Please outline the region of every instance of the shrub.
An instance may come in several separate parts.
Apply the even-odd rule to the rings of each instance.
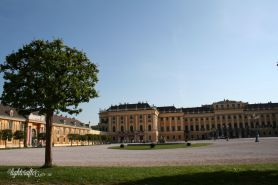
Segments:
[[[191,146],[191,143],[189,142],[188,141],[187,146]]]
[[[124,144],[122,144],[121,143],[120,148],[124,148]]]
[[[166,141],[164,137],[162,137],[159,139],[159,143],[166,143]]]
[[[157,145],[155,143],[151,143],[150,146],[150,148],[153,148]]]
[[[2,130],[1,133],[1,140],[5,141],[5,149],[7,146],[7,140],[11,140],[13,135],[12,130],[10,129],[4,129],[6,130]]]

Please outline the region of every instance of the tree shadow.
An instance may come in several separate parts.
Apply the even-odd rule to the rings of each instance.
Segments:
[[[186,174],[182,175],[170,176],[152,177],[139,180],[135,181],[131,181],[124,183],[120,183],[120,185],[235,185],[233,184],[240,185],[278,185],[278,171],[271,170],[273,171],[265,171],[261,172],[257,171],[253,171],[231,172],[218,172],[198,173]]]

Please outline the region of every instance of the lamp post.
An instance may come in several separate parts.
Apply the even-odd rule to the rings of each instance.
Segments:
[[[254,113],[252,115],[247,118],[252,121],[254,124],[255,120],[259,119],[259,116]],[[258,126],[255,122],[256,126],[256,131],[255,142],[259,142],[259,135]]]
[[[226,140],[229,141],[229,136],[230,138],[229,131],[229,125],[227,125],[226,129],[227,127],[226,132],[227,137]]]

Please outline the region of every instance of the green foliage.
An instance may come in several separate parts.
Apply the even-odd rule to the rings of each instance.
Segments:
[[[79,134],[68,134],[68,136],[67,136],[70,141],[80,140],[79,139]]]
[[[38,136],[38,140],[46,140],[46,133],[42,132],[43,133],[39,133]]]
[[[166,143],[166,141],[165,137],[162,137],[159,139],[159,143]]]
[[[88,140],[88,136],[86,135],[79,135],[80,139],[79,140],[83,141],[87,141]]]
[[[111,135],[107,135],[107,141],[110,142],[112,141],[112,136]]]
[[[101,141],[106,142],[107,141],[107,137],[108,136],[104,135],[99,136],[101,137]]]
[[[24,131],[18,130],[14,132],[13,137],[15,139],[20,140],[24,139]]]
[[[6,129],[2,130],[2,137],[1,135],[2,140],[8,140],[12,139],[13,135],[12,130],[10,129]]]
[[[91,134],[86,134],[87,139],[88,143],[89,141],[93,141],[93,135]]]
[[[82,102],[88,102],[90,99],[99,96],[94,88],[98,80],[97,77],[98,70],[96,65],[90,62],[85,53],[74,48],[71,48],[65,45],[62,40],[57,39],[52,41],[36,40],[33,41],[29,44],[25,45],[17,51],[7,56],[5,63],[0,65],[0,72],[3,72],[5,81],[1,99],[3,104],[9,105],[18,109],[19,112],[28,114],[35,111],[39,111],[40,114],[45,114],[51,111],[58,111],[67,112],[71,114],[78,113],[82,110],[78,108],[78,104]]]
[[[94,135],[95,141],[100,141],[101,140],[101,136],[99,135]]]

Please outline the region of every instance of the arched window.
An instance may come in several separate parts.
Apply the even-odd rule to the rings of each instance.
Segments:
[[[115,126],[113,126],[113,132],[117,131],[116,130]]]
[[[144,126],[140,125],[140,131],[143,131],[143,127]]]
[[[8,125],[10,130],[14,129],[13,128],[13,121],[9,121],[9,125]]]
[[[148,125],[148,131],[151,131],[151,125]]]
[[[133,132],[133,126],[130,126],[130,131]]]
[[[121,132],[124,132],[124,128],[125,127],[121,126]]]

